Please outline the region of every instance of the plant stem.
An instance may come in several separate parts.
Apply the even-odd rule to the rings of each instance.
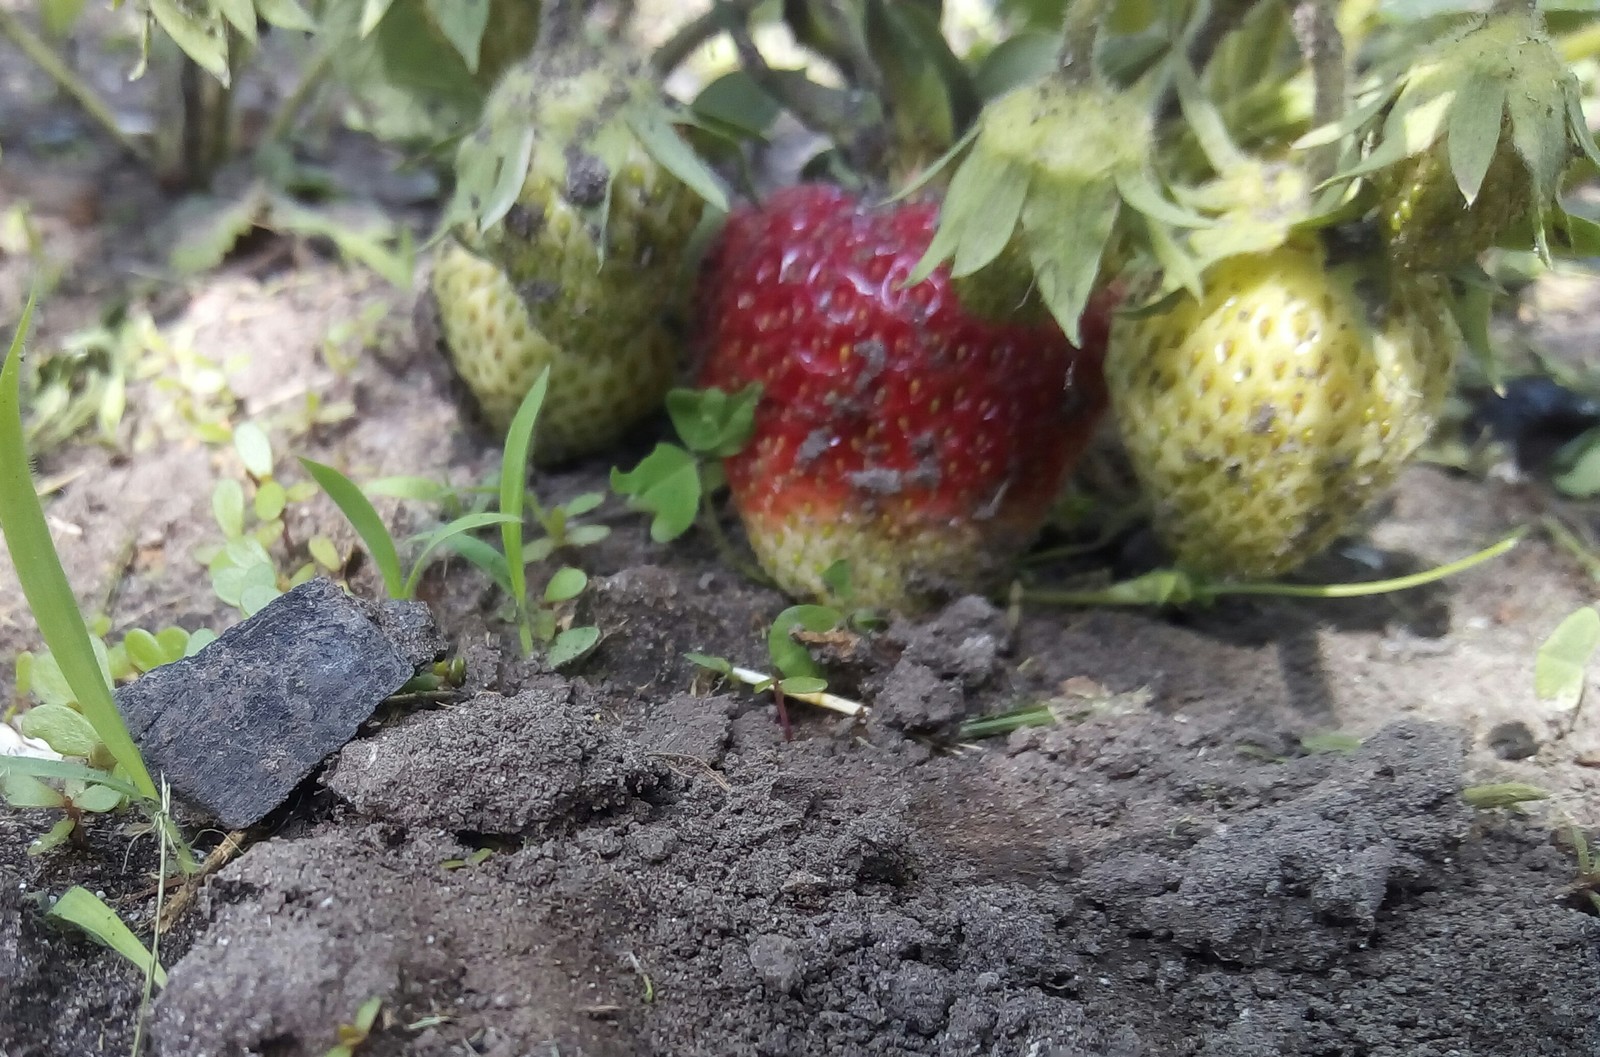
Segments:
[[[1094,51],[1105,12],[1108,6],[1107,0],[1070,0],[1063,23],[1063,40],[1058,55],[1058,67],[1063,78],[1069,83],[1082,85],[1089,83],[1093,75],[1093,63]]]
[[[783,697],[825,708],[855,718],[864,717],[869,711],[864,704],[825,692],[784,692]],[[729,673],[731,677],[748,686],[758,686],[764,683],[775,682],[774,677],[754,670],[740,667],[732,667]]]
[[[1515,547],[1525,533],[1522,529],[1501,541],[1457,561],[1404,576],[1372,582],[1325,585],[1305,585],[1270,583],[1220,585],[1210,590],[1214,594],[1317,598],[1344,598],[1368,596],[1410,589],[1439,581],[1503,554]]]
[[[262,143],[279,143],[288,139],[308,103],[325,81],[333,66],[334,56],[333,48],[324,48],[306,65],[294,86],[281,102],[263,136]]]
[[[727,30],[730,19],[745,20],[758,4],[760,0],[723,0],[696,18],[681,26],[653,52],[651,61],[662,79],[668,78],[699,48]]]
[[[1291,4],[1291,25],[1303,57],[1311,71],[1314,91],[1312,124],[1314,128],[1331,125],[1342,119],[1346,108],[1347,72],[1343,41],[1337,23],[1336,0],[1288,0]],[[1333,143],[1316,149],[1309,156],[1308,173],[1314,185],[1333,175],[1338,164],[1339,144]]]
[[[143,165],[150,165],[151,159],[145,147],[126,132],[108,106],[89,85],[75,74],[47,43],[30,29],[18,15],[4,7],[0,7],[0,32],[7,37],[62,90],[68,94],[94,123],[98,125],[125,151]]]
[[[745,578],[763,586],[772,586],[772,580],[759,568],[746,560],[738,551],[723,529],[710,497],[702,497],[698,520],[702,529],[710,538],[716,551],[723,562]]]

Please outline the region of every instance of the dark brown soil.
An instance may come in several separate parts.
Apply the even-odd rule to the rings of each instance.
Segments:
[[[458,563],[435,568],[423,594],[470,671],[461,700],[381,717],[326,765],[201,888],[161,945],[171,982],[156,997],[146,1037],[163,1057],[321,1056],[366,999],[382,998],[381,1024],[360,1055],[1015,1055],[1019,1057],[1593,1057],[1600,1054],[1600,918],[1579,894],[1565,826],[1600,824],[1600,719],[1554,714],[1531,693],[1533,651],[1560,619],[1593,594],[1580,569],[1541,537],[1440,587],[1367,601],[1230,603],[1184,613],[1025,609],[1018,624],[979,598],[876,635],[835,682],[873,707],[864,725],[791,702],[788,740],[769,698],[707,684],[683,653],[697,650],[764,667],[766,628],[786,600],[725,568],[702,537],[653,546],[640,519],[612,500],[597,515],[615,534],[576,559],[595,577],[577,612],[607,636],[581,667],[557,676],[516,655],[486,581]],[[410,296],[304,248],[265,241],[214,275],[186,285],[153,280],[135,296],[173,342],[229,361],[230,417],[268,426],[290,479],[293,453],[333,462],[359,481],[401,472],[475,483],[496,466],[494,447],[473,429],[439,360],[411,327]],[[217,479],[242,476],[235,456],[184,429],[175,393],[136,379],[117,445],[69,444],[40,460],[58,545],[86,609],[106,607],[115,627],[225,627],[240,617],[213,597],[194,549],[217,538],[209,497]],[[42,918],[40,906],[75,883],[100,892],[147,937],[155,909],[153,843],[98,820],[84,844],[32,859],[24,851],[48,814],[0,813],[0,1057],[92,1057],[130,1052],[143,981],[124,961]],[[99,155],[47,160],[3,90],[4,195],[28,200],[64,279],[44,311],[39,349],[92,320],[130,274],[154,274],[170,203]],[[1330,576],[1402,572],[1466,554],[1549,508],[1539,483],[1415,468],[1363,543],[1329,559]],[[965,746],[948,735],[963,718],[1042,700],[1056,703],[1063,723]],[[0,548],[0,662],[39,643]],[[1553,792],[1527,813],[1470,811],[1463,785],[1515,779]],[[649,449],[648,428],[629,451],[537,480],[547,499],[604,487],[608,469]],[[290,535],[354,538],[324,498],[293,509]],[[356,407],[347,420],[308,429],[293,413],[308,391]],[[11,319],[33,265],[0,254],[0,318]],[[378,319],[348,368],[327,352],[338,327]],[[1553,345],[1592,331],[1594,283],[1587,279],[1586,328],[1557,308]],[[1364,739],[1355,751],[1307,751],[1301,738],[1338,730]],[[388,502],[399,532],[424,525],[425,509]],[[371,597],[379,583],[365,568],[351,586]],[[73,185],[104,208],[87,215]]]

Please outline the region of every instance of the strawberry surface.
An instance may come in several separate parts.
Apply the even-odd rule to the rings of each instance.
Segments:
[[[700,293],[703,385],[733,391],[755,382],[764,386],[753,435],[743,451],[725,462],[730,489],[753,549],[769,574],[789,593],[831,600],[822,573],[840,558],[849,561],[855,603],[904,610],[988,584],[1037,535],[1069,469],[1085,446],[1107,404],[1101,364],[1109,315],[1100,307],[1085,319],[1085,350],[1074,348],[1055,324],[985,322],[961,308],[943,266],[916,286],[903,285],[934,235],[939,206],[931,202],[874,208],[835,186],[801,185],[776,192],[762,206],[735,211],[707,260]]]

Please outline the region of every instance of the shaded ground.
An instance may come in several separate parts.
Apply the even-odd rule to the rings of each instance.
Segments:
[[[785,601],[724,569],[701,539],[659,548],[614,500],[599,513],[615,534],[580,557],[595,580],[578,613],[608,636],[583,667],[558,677],[521,661],[502,639],[492,590],[468,568],[440,567],[423,593],[468,665],[472,696],[385,719],[349,745],[203,889],[162,946],[171,977],[152,1014],[154,1052],[171,1056],[322,1054],[365,999],[384,998],[383,1026],[361,1054],[904,1054],[1495,1057],[1600,1055],[1600,922],[1571,889],[1577,870],[1557,834],[1566,820],[1599,823],[1600,720],[1547,714],[1530,690],[1534,649],[1563,616],[1592,597],[1581,570],[1541,537],[1440,587],[1368,601],[1230,603],[1184,615],[1028,610],[1017,629],[978,599],[880,636],[844,681],[875,709],[863,728],[803,710],[786,742],[767,700],[697,684],[688,649],[761,665],[766,627]],[[215,481],[243,473],[230,449],[196,440],[191,418],[207,409],[268,426],[281,452],[330,460],[359,481],[401,472],[472,483],[494,468],[496,452],[466,424],[446,372],[412,325],[408,295],[307,252],[265,245],[200,283],[154,282],[146,297],[169,347],[141,354],[169,377],[197,356],[223,366],[223,395],[134,381],[118,447],[72,444],[41,460],[57,540],[84,605],[127,627],[225,627],[239,616],[213,597],[194,550],[220,537],[209,510]],[[46,818],[5,813],[0,828],[0,1056],[126,1054],[141,983],[122,961],[40,920],[34,899],[86,883],[144,927],[154,912],[151,845],[99,823],[86,846],[31,860],[23,852]],[[66,166],[15,140],[20,118],[3,125],[5,194],[26,198],[66,278],[45,309],[39,348],[94,320],[116,280],[155,259],[166,202],[87,155]],[[1330,575],[1404,571],[1467,554],[1546,509],[1539,485],[1414,468],[1365,545],[1329,561]],[[960,716],[1053,699],[1068,722],[966,747],[926,736]],[[1468,811],[1461,786],[1507,779],[1536,783],[1556,794],[1526,816]],[[0,660],[37,643],[4,555],[0,554]],[[331,505],[318,498],[292,509],[290,537],[353,540]],[[537,482],[548,499],[603,486],[605,461]],[[12,318],[31,265],[0,256],[0,315]],[[306,393],[353,404],[354,413],[312,428],[304,419]],[[1301,737],[1335,730],[1366,739],[1354,753],[1304,751]],[[1593,318],[1551,309],[1549,340],[1560,347]],[[104,208],[81,216],[64,174],[82,171]],[[402,529],[427,511],[386,502]],[[368,568],[351,585],[369,595],[379,586]]]

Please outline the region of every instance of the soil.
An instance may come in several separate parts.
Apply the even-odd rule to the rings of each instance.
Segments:
[[[170,1057],[323,1055],[368,998],[384,1004],[360,1055],[1015,1055],[1019,1057],[1579,1057],[1600,1054],[1600,922],[1577,882],[1568,826],[1600,826],[1600,717],[1554,713],[1532,694],[1532,658],[1545,635],[1594,591],[1569,554],[1535,533],[1507,556],[1424,590],[1344,601],[1234,600],[1181,612],[1024,608],[1019,621],[977,597],[876,634],[835,665],[835,688],[873,706],[865,724],[789,702],[789,737],[769,697],[711,684],[683,655],[696,650],[762,668],[766,628],[787,600],[738,576],[699,535],[662,547],[614,498],[596,515],[614,534],[577,558],[594,580],[572,616],[605,632],[596,653],[561,675],[520,657],[488,582],[457,562],[434,567],[422,593],[469,672],[465,693],[430,705],[384,710],[198,886],[160,945],[170,975],[144,1030],[152,1052]],[[411,311],[411,297],[308,246],[263,239],[198,281],[150,281],[132,295],[174,345],[225,362],[227,419],[267,425],[286,480],[300,480],[290,454],[330,461],[359,481],[401,473],[475,484],[498,460]],[[214,597],[194,551],[219,539],[209,500],[218,479],[243,476],[230,448],[200,442],[183,417],[195,394],[136,378],[113,445],[80,438],[39,458],[58,546],[85,609],[128,627],[224,628],[241,617]],[[37,858],[24,851],[48,814],[0,813],[0,1056],[128,1054],[144,982],[124,960],[43,919],[40,906],[75,883],[100,892],[147,937],[156,910],[154,846],[110,820],[89,824],[84,842]],[[35,349],[51,349],[157,264],[173,202],[94,149],[47,158],[28,115],[59,115],[56,101],[0,86],[4,194],[27,203],[63,279],[44,306]],[[1328,558],[1317,579],[1390,575],[1461,557],[1554,508],[1548,485],[1504,467],[1486,478],[1418,464],[1365,535]],[[1565,275],[1502,333],[1584,363],[1593,326],[1594,280]],[[660,433],[653,422],[621,453],[535,479],[547,500],[604,487],[610,465],[629,465]],[[949,734],[962,719],[1047,700],[1061,722],[965,745]],[[39,644],[4,551],[0,549],[0,662]],[[1469,809],[1463,787],[1525,781],[1553,794],[1523,811]],[[349,552],[355,537],[320,496],[290,508],[291,539],[324,533]],[[13,319],[33,265],[0,253],[0,318]],[[354,406],[347,418],[308,427],[305,394]],[[379,507],[401,531],[428,524],[424,506],[385,500]],[[376,573],[355,567],[351,589],[377,598]],[[1304,739],[1336,731],[1360,745]]]

